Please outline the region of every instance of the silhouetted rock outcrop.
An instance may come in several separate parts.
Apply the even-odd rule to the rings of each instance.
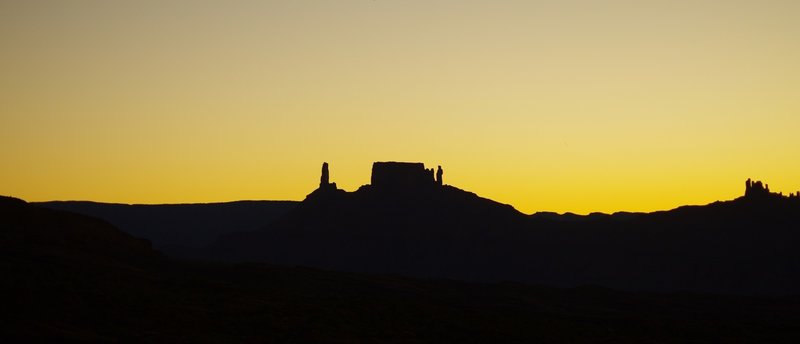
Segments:
[[[423,163],[393,162],[375,162],[372,169],[371,186],[377,189],[386,190],[416,190],[428,188],[435,185],[434,175],[432,169],[426,169]]]
[[[324,162],[322,166],[319,189],[322,190],[333,190],[337,189],[336,183],[330,183],[329,166],[327,162]]]
[[[444,185],[443,184],[443,170],[441,166],[438,166],[438,168],[436,174],[436,183],[440,186]]]
[[[745,197],[751,198],[754,197],[765,197],[770,194],[768,185],[765,187],[761,181],[753,181],[748,178],[746,184]]]
[[[745,199],[755,200],[774,199],[789,199],[800,198],[800,191],[796,194],[790,193],[787,197],[781,192],[775,193],[771,192],[768,184],[765,184],[760,181],[752,181],[751,179],[747,179],[746,182]]]
[[[329,183],[329,166],[327,162],[324,162],[322,166],[321,177],[320,184],[320,188],[326,187]]]

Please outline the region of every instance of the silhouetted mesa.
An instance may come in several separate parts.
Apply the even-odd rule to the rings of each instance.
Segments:
[[[374,162],[372,170],[371,185],[376,188],[381,189],[402,190],[428,188],[433,187],[437,185],[437,181],[434,177],[434,173],[433,169],[426,169],[423,163],[395,162]],[[441,179],[442,171],[440,166],[437,175],[439,181],[438,184],[441,185]]]

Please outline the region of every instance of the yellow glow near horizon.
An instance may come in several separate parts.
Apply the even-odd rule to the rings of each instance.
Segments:
[[[445,182],[531,213],[537,211],[577,212],[652,211],[740,196],[748,176],[766,181],[774,191],[800,191],[800,20],[800,3],[793,1],[421,1],[347,1],[146,1],[124,2],[5,1],[0,4],[0,176],[0,193],[34,201],[76,199],[131,203],[211,202],[244,199],[301,199],[317,186],[321,162],[331,163],[331,179],[348,191],[368,182],[372,161],[417,161],[444,166]]]

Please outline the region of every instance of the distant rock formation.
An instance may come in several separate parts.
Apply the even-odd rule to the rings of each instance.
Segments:
[[[745,197],[750,198],[764,197],[770,194],[768,185],[765,187],[761,181],[752,181],[749,177],[746,181]]]
[[[329,182],[329,166],[327,162],[323,162],[322,169],[320,181],[320,187],[328,186]]]
[[[751,199],[776,198],[781,198],[800,199],[800,190],[796,193],[791,193],[787,196],[784,196],[782,192],[776,193],[772,193],[769,188],[769,184],[765,184],[760,181],[753,181],[748,178],[746,182],[745,198]]]
[[[440,165],[435,177],[433,168],[426,169],[423,163],[397,162],[375,162],[372,169],[371,184],[374,187],[379,189],[412,190],[432,187],[437,185],[441,185],[442,170]]]
[[[335,189],[337,188],[335,183],[330,183],[329,181],[330,177],[329,172],[329,166],[327,162],[324,162],[322,166],[319,189]]]
[[[443,170],[441,166],[439,164],[436,174],[436,183],[440,186],[444,185],[443,184]]]
[[[371,185],[376,188],[387,188],[391,189],[400,188],[415,188],[431,186],[434,184],[433,176],[430,170],[426,170],[423,163],[393,162],[375,162],[373,165],[371,179]]]

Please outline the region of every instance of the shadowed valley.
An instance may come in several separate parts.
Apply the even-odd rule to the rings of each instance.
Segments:
[[[35,203],[35,206],[78,213],[106,220],[128,234],[149,239],[155,248],[173,257],[183,257],[197,255],[196,251],[214,242],[220,235],[235,232],[256,230],[262,228],[295,207],[299,203],[292,201],[243,201],[223,203],[146,205],[140,204],[114,204],[85,201],[56,201]]]

